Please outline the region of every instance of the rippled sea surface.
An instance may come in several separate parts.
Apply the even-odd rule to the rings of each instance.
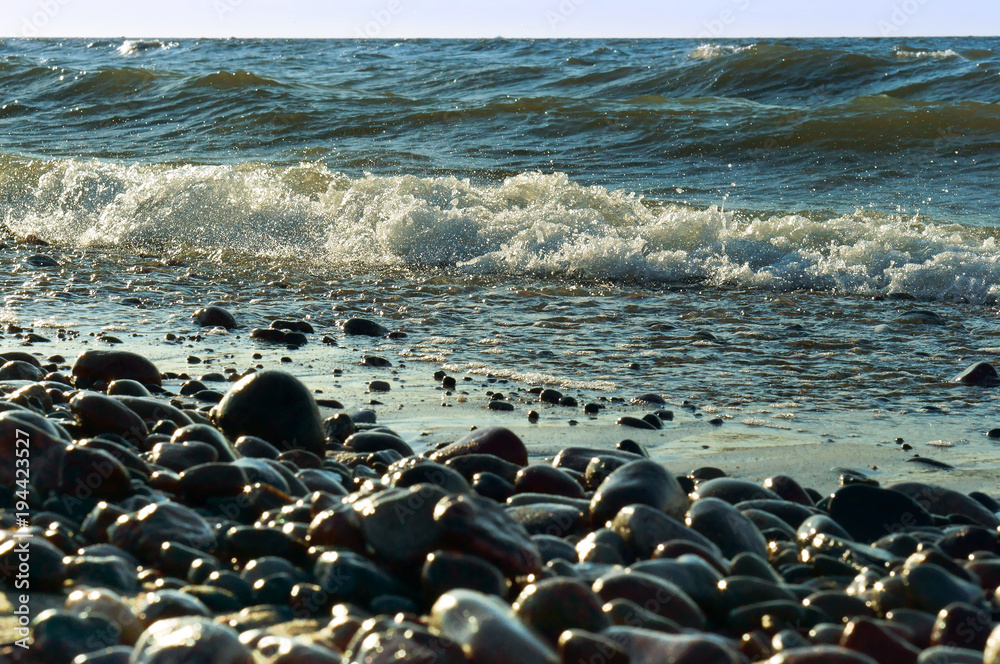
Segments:
[[[304,316],[329,329],[350,314],[377,316],[410,333],[406,341],[383,349],[405,363],[514,378],[518,383],[559,385],[592,398],[657,391],[679,406],[686,400],[734,425],[834,439],[847,433],[888,441],[899,435],[994,453],[984,433],[1000,424],[997,391],[953,386],[949,379],[976,360],[1000,362],[1000,253],[996,195],[1000,145],[1000,39],[921,40],[687,41],[0,41],[0,205],[3,320],[42,332],[128,330],[159,338],[203,303],[222,300],[253,326],[277,317]]]

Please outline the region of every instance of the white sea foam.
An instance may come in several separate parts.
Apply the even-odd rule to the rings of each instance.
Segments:
[[[951,49],[941,50],[918,50],[901,47],[897,47],[892,50],[896,57],[902,59],[919,59],[923,58],[936,59],[942,59],[956,57],[961,57],[959,53]]]
[[[699,46],[689,53],[688,58],[696,60],[704,60],[713,59],[722,56],[740,52],[753,47],[749,45],[740,45],[707,43]]]
[[[128,56],[135,55],[152,50],[168,50],[177,46],[178,42],[166,42],[156,39],[125,39],[117,49],[119,54],[123,56]]]
[[[279,169],[254,163],[231,166],[145,166],[93,161],[63,160],[8,164],[0,190],[8,202],[4,222],[17,235],[34,234],[50,241],[85,246],[115,246],[130,250],[173,252],[181,245],[207,251],[284,256],[337,265],[444,267],[474,275],[516,275],[587,279],[679,281],[700,280],[714,285],[782,290],[805,288],[869,295],[904,293],[924,299],[984,302],[1000,297],[1000,254],[995,231],[862,211],[821,221],[796,214],[753,218],[714,207],[702,209],[679,205],[648,206],[636,194],[577,184],[563,174],[525,173],[486,187],[457,178],[375,177],[350,178],[314,164]]]

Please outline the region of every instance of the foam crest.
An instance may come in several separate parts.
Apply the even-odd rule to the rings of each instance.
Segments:
[[[313,163],[281,168],[259,164],[223,165],[134,165],[94,161],[62,160],[39,162],[6,160],[0,173],[0,194],[8,203],[4,222],[15,235],[34,235],[62,244],[172,254],[189,249],[220,256],[273,256],[328,265],[452,270],[474,275],[518,275],[542,279],[700,281],[725,287],[785,290],[808,288],[867,295],[903,293],[924,299],[981,302],[995,301],[1000,293],[1000,251],[994,231],[863,211],[826,220],[791,214],[759,217],[719,209],[649,204],[636,194],[574,183],[564,174],[524,173],[492,185],[477,185],[466,179],[368,176],[354,179]]]

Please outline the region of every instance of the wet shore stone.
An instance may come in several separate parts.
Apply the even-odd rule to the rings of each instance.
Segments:
[[[202,327],[221,327],[227,329],[232,329],[237,327],[236,317],[230,312],[220,306],[212,305],[196,310],[193,315],[195,322]]]
[[[113,350],[89,350],[82,353],[74,362],[72,372],[75,384],[79,387],[86,388],[97,382],[109,383],[119,379],[131,379],[143,384],[158,386],[162,384],[161,374],[152,362],[138,354],[127,351]]]
[[[231,440],[247,435],[258,437],[270,443],[280,450],[302,448],[323,457],[325,450],[325,436],[318,408],[312,395],[302,383],[287,373],[271,370],[252,374],[235,383],[223,399],[212,411],[212,420]]]
[[[669,473],[659,464],[649,460],[642,459],[625,464],[613,472],[600,484],[591,501],[590,518],[593,526],[600,526],[614,518],[620,509],[626,506],[636,504],[648,505],[674,518],[683,518],[690,502],[687,495],[673,475]]]
[[[501,427],[489,427],[474,431],[452,444],[447,446],[431,455],[431,458],[442,463],[459,456],[475,454],[489,454],[521,467],[528,465],[528,454],[524,444],[518,436],[508,429]]]

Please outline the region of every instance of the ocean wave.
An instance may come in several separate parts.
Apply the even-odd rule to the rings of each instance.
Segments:
[[[132,56],[155,50],[169,50],[178,46],[180,43],[173,41],[164,41],[157,39],[125,39],[117,49],[118,53],[123,56]]]
[[[708,60],[745,51],[753,47],[750,45],[722,44],[710,43],[700,45],[687,54],[689,59],[696,60]]]
[[[34,235],[59,244],[173,255],[184,251],[254,258],[263,254],[322,265],[445,269],[473,275],[521,275],[534,278],[670,282],[706,282],[717,286],[785,291],[804,288],[874,296],[900,294],[931,300],[993,302],[1000,296],[1000,252],[995,231],[863,211],[829,218],[792,214],[757,216],[734,211],[647,202],[634,193],[578,184],[563,174],[523,173],[490,186],[452,177],[347,177],[314,163],[282,168],[252,163],[233,165],[146,165],[65,159],[45,161],[4,158],[0,172],[0,198],[5,204],[4,224],[17,236]]]
[[[927,50],[898,46],[893,49],[895,57],[902,59],[920,59],[924,58],[933,59],[958,58],[962,56],[952,49],[938,50]]]

